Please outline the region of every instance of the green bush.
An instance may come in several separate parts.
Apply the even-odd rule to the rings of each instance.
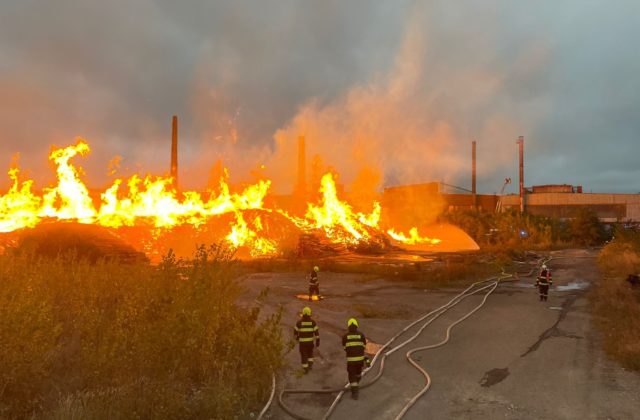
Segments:
[[[230,418],[253,410],[270,392],[271,373],[280,367],[283,341],[279,324],[280,313],[261,319],[257,308],[242,308],[235,303],[242,290],[234,280],[234,262],[231,254],[220,247],[198,247],[194,260],[188,263],[178,260],[170,253],[157,268],[142,263],[131,265],[103,261],[95,264],[69,256],[43,260],[27,253],[11,253],[0,256],[0,418],[169,418]]]

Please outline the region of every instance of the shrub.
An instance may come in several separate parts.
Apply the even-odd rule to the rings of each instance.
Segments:
[[[640,291],[633,288],[626,281],[626,275],[640,272],[640,233],[633,231],[626,231],[621,229],[616,232],[616,239],[601,250],[598,259],[598,263],[603,275],[591,292],[591,299],[593,304],[595,325],[602,332],[605,351],[624,366],[630,369],[640,370]]]
[[[68,255],[50,259],[37,258],[31,254],[6,254],[0,257],[0,417],[21,418],[32,416],[46,418],[228,418],[248,412],[270,392],[271,373],[280,366],[283,341],[279,324],[280,313],[261,319],[257,308],[242,308],[235,303],[242,289],[234,280],[235,265],[232,254],[220,247],[198,247],[193,261],[185,263],[169,253],[157,268],[141,263],[125,265],[116,262],[102,261],[95,264]]]
[[[594,211],[587,209],[581,209],[575,213],[575,217],[570,222],[570,232],[572,240],[577,244],[583,246],[592,246],[600,244],[605,240],[606,234],[602,224]]]
[[[440,220],[455,224],[467,232],[478,244],[483,249],[494,251],[504,249],[520,250],[527,249],[547,249],[554,246],[565,245],[590,246],[599,244],[606,240],[606,233],[603,225],[594,213],[586,209],[578,211],[573,219],[564,220],[533,215],[527,213],[521,214],[513,209],[500,213],[471,210],[456,210],[442,214]]]

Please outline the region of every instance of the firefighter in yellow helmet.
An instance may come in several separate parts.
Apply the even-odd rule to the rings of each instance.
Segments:
[[[314,266],[310,273],[309,282],[309,301],[312,301],[312,297],[314,294],[318,296],[318,300],[320,297],[319,285],[318,274],[319,270],[320,270],[318,266]]]
[[[315,347],[319,347],[320,343],[319,333],[319,329],[315,321],[311,317],[311,309],[308,307],[303,307],[301,319],[297,322],[294,328],[294,335],[299,344],[299,349],[301,357],[301,363],[305,373],[308,373],[312,368],[314,360],[313,349],[314,351],[314,340],[315,342]]]
[[[540,272],[536,280],[536,285],[539,290],[539,301],[547,301],[548,297],[549,289],[553,283],[551,271],[546,264],[543,264]]]
[[[358,399],[359,389],[359,382],[361,378],[363,368],[365,367],[365,349],[367,341],[363,333],[358,330],[358,321],[354,318],[350,318],[347,324],[348,330],[342,339],[342,344],[346,353],[347,363],[347,369],[351,392],[351,397],[356,400]]]

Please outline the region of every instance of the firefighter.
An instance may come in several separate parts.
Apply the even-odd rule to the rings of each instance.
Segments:
[[[543,264],[540,272],[537,278],[536,285],[539,291],[539,297],[540,301],[547,301],[548,297],[549,287],[553,284],[551,272],[547,265]]]
[[[312,301],[312,298],[314,294],[318,296],[318,299],[320,299],[319,284],[318,276],[319,268],[318,266],[314,266],[310,273],[309,282],[309,298],[308,296],[309,301]]]
[[[365,355],[366,337],[358,329],[358,323],[356,319],[352,318],[347,322],[348,332],[343,336],[342,341],[343,347],[346,353],[348,378],[350,386],[352,399],[357,400],[359,392],[359,382],[361,378],[363,368],[365,367],[366,361]]]
[[[314,351],[314,340],[315,342],[315,347],[320,347],[319,329],[315,321],[311,317],[311,309],[308,307],[304,307],[302,311],[302,316],[294,328],[294,335],[299,344],[299,349],[301,357],[301,362],[304,373],[308,373],[312,368],[314,360],[313,349]]]

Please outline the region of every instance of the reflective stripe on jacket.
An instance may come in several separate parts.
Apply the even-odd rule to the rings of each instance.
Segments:
[[[364,335],[355,328],[351,327],[348,333],[343,336],[342,341],[343,347],[345,350],[347,359],[347,363],[358,363],[364,361],[365,357],[364,355],[365,353],[366,339]]]
[[[541,271],[537,278],[536,286],[537,285],[548,286],[553,284],[552,278],[551,276],[551,272],[547,271],[548,270],[545,270]]]
[[[294,328],[294,335],[299,343],[306,343],[308,342],[313,343],[314,339],[319,338],[319,329],[315,321],[309,316],[305,315],[296,324]]]

